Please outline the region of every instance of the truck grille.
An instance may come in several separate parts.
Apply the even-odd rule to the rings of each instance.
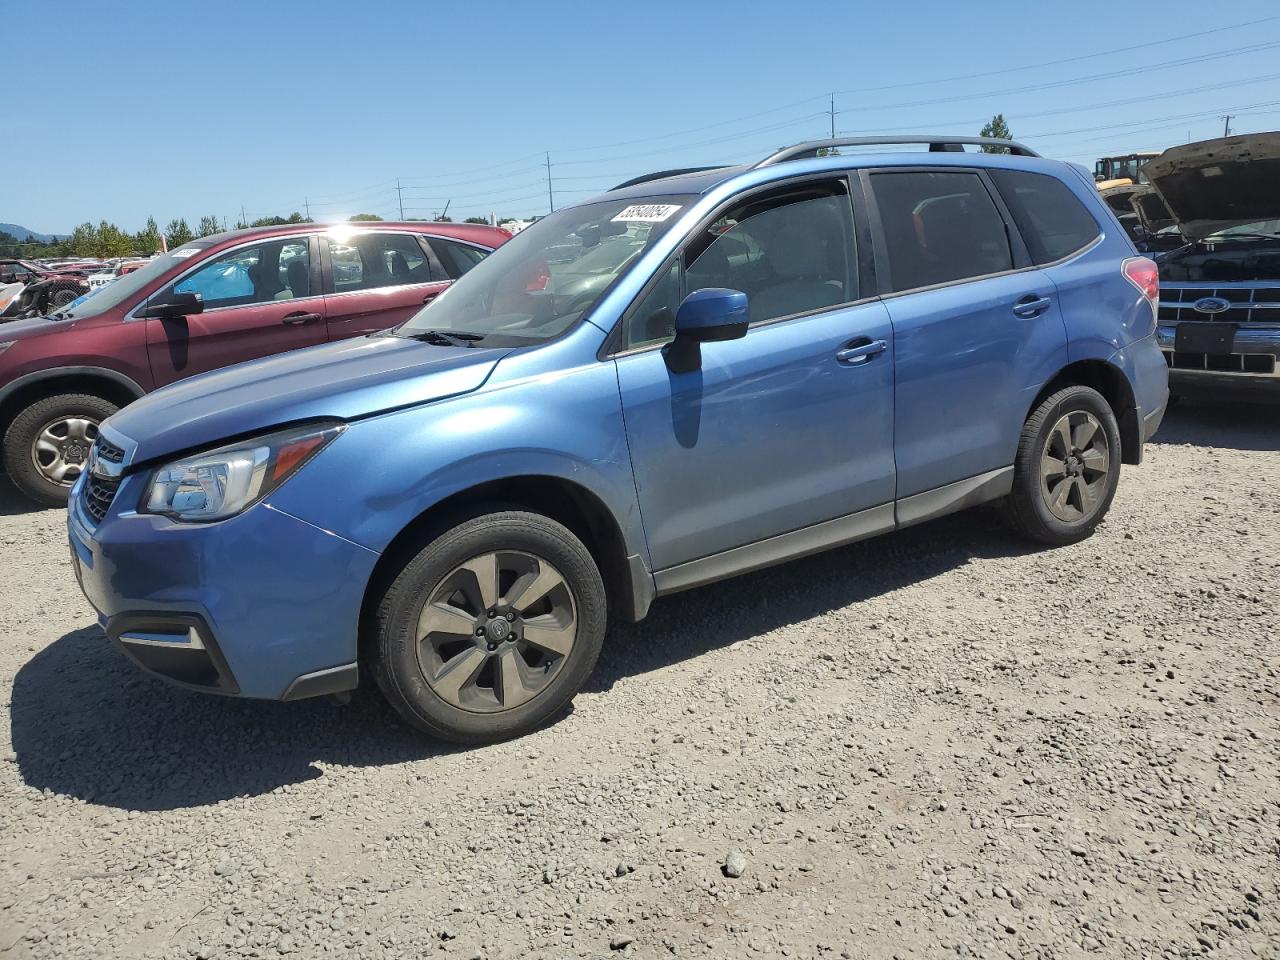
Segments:
[[[1161,282],[1158,319],[1171,322],[1193,321],[1239,323],[1280,323],[1280,286],[1271,285],[1254,287],[1242,286],[1219,287],[1197,286],[1183,286]],[[1208,297],[1220,298],[1231,304],[1227,309],[1217,313],[1203,313],[1194,308],[1195,302]]]

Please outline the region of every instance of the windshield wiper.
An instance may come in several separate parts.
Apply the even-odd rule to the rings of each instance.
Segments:
[[[431,329],[407,334],[408,338],[435,345],[450,346],[462,346],[471,347],[477,342],[482,341],[486,337],[473,333],[459,332]]]

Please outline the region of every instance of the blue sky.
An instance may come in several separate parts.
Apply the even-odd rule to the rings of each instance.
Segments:
[[[51,41],[4,44],[5,97],[0,98],[0,220],[60,234],[82,221],[107,219],[136,230],[150,213],[163,225],[172,217],[285,215],[309,202],[318,220],[369,211],[397,215],[396,177],[400,177],[407,216],[429,217],[450,199],[449,215],[546,213],[545,152],[550,152],[557,205],[573,202],[647,169],[754,159],[783,144],[826,134],[830,93],[835,92],[837,131],[975,133],[992,113],[1004,112],[1015,135],[1047,155],[1091,163],[1096,156],[1221,135],[1221,112],[1237,113],[1235,133],[1280,128],[1280,5],[1271,0],[1166,0],[1155,6],[1079,0],[1064,2],[916,0],[910,3],[824,2],[646,2],[431,3],[400,0],[287,3],[57,3],[57,31],[43,3],[3,3],[6,38],[47,37]]]

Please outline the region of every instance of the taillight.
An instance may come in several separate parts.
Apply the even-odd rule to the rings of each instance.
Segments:
[[[1122,272],[1126,279],[1137,288],[1150,304],[1155,317],[1157,309],[1159,296],[1159,285],[1158,268],[1155,262],[1145,257],[1132,257],[1122,262]]]

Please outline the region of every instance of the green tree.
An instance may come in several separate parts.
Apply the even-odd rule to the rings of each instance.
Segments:
[[[195,234],[199,237],[203,237],[222,232],[222,227],[218,216],[206,215],[201,218]]]
[[[481,216],[473,216],[465,219],[464,223],[489,225],[489,219]]]
[[[133,251],[133,243],[131,238],[114,224],[104,220],[100,222],[96,232],[95,256],[102,257],[119,257],[128,256]]]
[[[384,218],[378,215],[370,213],[361,213],[349,217],[349,222],[370,222],[383,221]]]
[[[85,222],[75,228],[68,242],[70,251],[73,255],[83,257],[95,256],[98,239],[96,229],[91,222]]]
[[[161,237],[159,229],[154,217],[148,216],[144,229],[134,236],[134,244],[137,252],[148,255],[158,252],[161,248]]]
[[[169,248],[171,249],[196,239],[184,217],[182,219],[171,220],[166,228],[165,232]]]
[[[1002,114],[996,114],[980,131],[980,136],[1002,139],[1012,139],[1012,135],[1009,127]],[[988,153],[1008,153],[1008,147],[982,146],[981,151]]]

